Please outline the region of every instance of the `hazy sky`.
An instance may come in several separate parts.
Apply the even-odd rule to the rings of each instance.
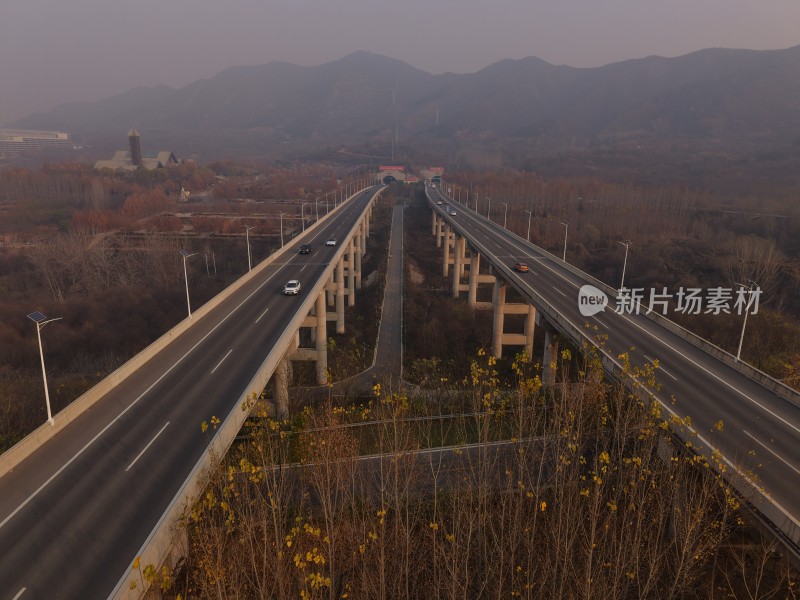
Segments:
[[[800,44],[800,0],[409,0],[389,2],[369,0],[0,0],[0,124],[68,101],[101,99],[138,85],[166,84],[175,87],[212,76],[228,66],[262,64],[276,59],[310,66],[337,59],[359,48],[396,58],[432,73],[473,72],[503,58],[535,56],[555,64],[588,67],[649,55],[676,56],[707,47],[778,49]]]

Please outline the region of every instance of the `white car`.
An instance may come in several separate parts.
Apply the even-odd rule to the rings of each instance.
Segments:
[[[326,241],[325,245],[328,246],[336,246],[337,242],[335,238],[330,238]]]
[[[297,280],[289,280],[285,285],[283,289],[283,295],[297,295],[301,288],[301,283]]]

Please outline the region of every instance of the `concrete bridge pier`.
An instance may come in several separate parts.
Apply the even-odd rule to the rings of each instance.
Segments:
[[[436,211],[432,211],[431,213],[432,217],[432,229],[431,234],[435,236],[437,235],[438,231],[438,215]]]
[[[315,308],[316,318],[316,327],[314,328],[316,352],[316,374],[318,384],[322,385],[327,384],[328,379],[327,372],[327,318],[324,292],[320,293],[317,299]]]
[[[480,260],[481,256],[479,252],[475,251],[471,251],[469,271],[468,303],[470,307],[475,307],[477,295],[478,278],[480,267]]]
[[[454,244],[454,261],[453,278],[452,293],[454,298],[458,298],[461,291],[469,290],[469,285],[462,285],[461,282],[465,272],[466,252],[466,240],[456,234]]]
[[[348,248],[348,283],[347,287],[348,293],[348,306],[353,307],[355,304],[355,279],[356,275],[355,266],[355,257],[356,253],[354,240],[350,240]]]
[[[362,285],[362,259],[363,255],[362,236],[361,225],[359,225],[359,229],[354,237],[355,243],[354,251],[355,263],[355,270],[354,274],[355,284],[355,289],[361,290]]]
[[[542,362],[542,382],[546,385],[554,385],[556,380],[559,352],[559,339],[556,331],[550,324],[545,322],[545,329],[544,352]]]
[[[336,334],[345,334],[345,312],[344,299],[345,295],[344,280],[344,260],[342,259],[337,263],[335,276],[336,284],[335,296],[336,302]]]
[[[449,274],[449,266],[452,262],[452,258],[450,256],[450,251],[451,241],[453,237],[453,233],[449,224],[445,223],[444,226],[444,235],[442,243],[443,251],[443,277],[447,278]]]
[[[502,349],[505,308],[505,302],[507,286],[506,282],[498,279],[494,282],[493,299],[492,303],[494,308],[492,353],[494,357],[498,359],[502,357]]]

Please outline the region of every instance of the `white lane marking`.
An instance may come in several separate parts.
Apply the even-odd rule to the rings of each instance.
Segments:
[[[0,529],[9,521],[66,469],[98,439],[119,420],[145,396],[215,331],[242,306],[264,287],[277,275],[279,270],[271,275],[239,304],[230,311],[226,316],[171,366],[155,381],[88,442],[72,457],[27,498],[0,523]]]
[[[300,270],[301,273],[308,265],[307,264],[303,266]]]
[[[231,354],[232,350],[231,348],[225,355],[214,368],[215,369],[212,369],[210,373],[213,374],[225,360],[225,359]]]
[[[256,323],[258,323],[265,314],[269,311],[269,306],[268,308],[264,310],[255,322]]]
[[[139,459],[155,441],[159,436],[166,428],[170,423],[168,420],[163,427],[159,431],[143,449],[130,464],[124,471],[126,472],[130,470]]]
[[[790,463],[785,459],[767,446],[753,435],[746,430],[742,430],[745,434],[786,465],[800,475],[800,470]]]
[[[757,492],[766,498],[796,526],[800,527],[800,521],[785,508],[756,484],[750,477],[711,444],[700,434],[691,427],[687,428],[710,449],[719,453],[725,463],[731,468]],[[684,355],[656,336],[641,327],[623,315],[621,316],[646,333],[701,369],[705,371],[735,391],[748,400],[793,429],[800,431],[793,425],[771,411],[733,386]],[[666,402],[653,392],[648,389],[648,393],[659,401],[664,408],[674,416],[678,416]],[[577,288],[579,287],[546,263],[550,261],[541,261],[543,265],[560,278]],[[621,369],[621,365],[609,355],[607,356]],[[589,337],[583,334],[590,343],[594,343]],[[567,318],[570,323],[575,326],[571,319]],[[578,326],[578,332],[583,330]]]
[[[18,600],[28,588],[24,587],[11,599],[14,600]]]
[[[660,364],[660,360],[659,363],[658,371],[664,372],[667,375],[674,379],[673,380],[677,381],[678,379],[674,376]],[[655,361],[656,360],[646,354],[644,354],[644,357],[648,359],[651,363]]]
[[[800,428],[780,416],[744,392],[687,356],[659,337],[638,324],[624,314],[614,312],[613,314],[619,314],[619,316],[658,342],[662,344],[692,364],[740,395],[747,400],[790,428],[800,433]],[[575,288],[579,288],[579,286],[568,279],[545,262],[540,263],[557,276]]]
[[[600,325],[607,329],[609,328],[608,325],[599,320],[596,316],[592,316],[593,319]]]
[[[555,289],[553,290],[560,294],[564,297],[566,298],[568,296],[565,293],[560,290],[556,288],[552,288]]]

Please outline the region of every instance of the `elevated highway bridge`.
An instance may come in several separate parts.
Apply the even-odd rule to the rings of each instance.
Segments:
[[[260,392],[274,375],[277,408],[281,411],[287,397],[287,361],[314,360],[319,384],[326,381],[328,322],[344,333],[345,304],[354,305],[361,286],[361,266],[374,204],[384,186],[373,186],[356,193],[288,245],[262,263],[56,416],[53,425],[47,423],[0,457],[0,600],[16,599],[139,597],[129,589],[133,557],[142,556],[141,564],[161,565],[172,549],[174,523],[183,507],[198,491],[198,477],[213,455],[224,455],[247,415],[241,405]],[[292,278],[302,282],[298,296],[284,296],[283,285]],[[311,329],[314,347],[299,348],[301,327]],[[219,427],[201,431],[201,422],[211,422],[213,416],[221,421]],[[311,254],[298,254],[300,244],[312,244]]]
[[[432,215],[431,231],[442,251],[443,274],[451,279],[452,296],[464,298],[472,307],[493,310],[493,354],[500,358],[506,345],[524,347],[532,357],[535,328],[544,329],[542,355],[543,377],[546,383],[554,381],[559,345],[568,342],[579,349],[587,342],[598,349],[607,373],[623,381],[629,380],[619,356],[627,354],[633,366],[658,361],[658,389],[638,388],[640,396],[660,402],[666,415],[691,418],[691,426],[676,433],[692,444],[694,451],[709,457],[718,449],[727,469],[726,477],[764,525],[777,535],[798,563],[800,538],[800,394],[654,312],[648,313],[644,302],[637,310],[616,312],[618,291],[447,196],[442,188],[428,185],[425,191]],[[579,309],[579,290],[588,284],[609,299],[608,309],[585,317]],[[525,314],[523,332],[506,332],[505,315]],[[478,288],[492,285],[492,302],[478,302]],[[506,293],[512,288],[523,301],[510,305],[506,300]],[[513,267],[522,261],[529,267],[527,272],[518,272]]]
[[[240,405],[274,379],[278,411],[286,401],[288,360],[314,360],[319,383],[325,382],[327,323],[344,332],[344,306],[356,303],[361,280],[361,262],[375,199],[384,188],[374,185],[354,195],[282,250],[265,261],[57,416],[0,458],[0,599],[139,597],[128,588],[133,557],[142,556],[142,564],[158,564],[169,559],[174,537],[171,527],[187,501],[197,496],[201,470],[226,451],[246,416]],[[438,188],[425,187],[431,211],[431,231],[441,249],[443,273],[452,280],[452,293],[476,307],[493,310],[493,353],[499,357],[509,345],[535,352],[534,339],[543,338],[542,361],[545,381],[554,382],[559,344],[596,344],[594,327],[607,338],[600,350],[606,370],[614,377],[626,378],[618,355],[628,353],[633,363],[660,361],[660,389],[640,388],[675,416],[691,416],[696,452],[720,451],[733,474],[732,482],[762,520],[793,550],[800,544],[800,399],[794,391],[656,315],[618,314],[612,309],[585,318],[578,310],[578,290],[589,283],[614,299],[616,291],[462,205],[444,210],[455,203]],[[523,331],[507,332],[505,316],[511,314],[524,315]],[[288,279],[300,279],[303,288],[297,297],[281,294]],[[310,328],[314,346],[299,347],[300,328]],[[478,302],[480,286],[492,288],[491,302]],[[200,423],[219,417],[220,427],[203,432]],[[527,273],[517,273],[512,266],[522,260],[530,266]],[[312,243],[313,254],[298,255],[300,244]],[[523,302],[507,303],[507,290],[513,289]]]

